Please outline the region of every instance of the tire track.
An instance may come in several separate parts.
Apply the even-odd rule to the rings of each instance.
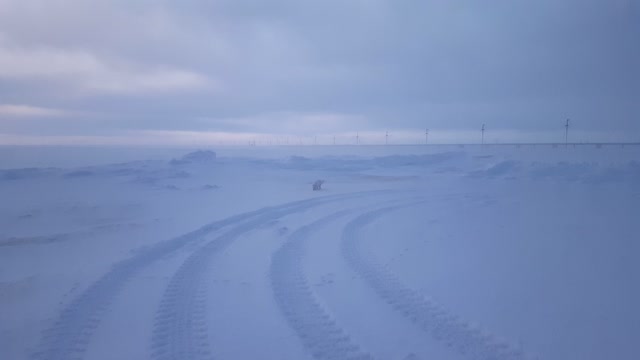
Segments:
[[[444,343],[469,359],[480,360],[518,360],[531,359],[522,350],[503,341],[499,340],[496,336],[483,331],[446,310],[445,308],[402,283],[387,267],[375,261],[372,254],[363,249],[362,240],[359,236],[360,230],[378,218],[389,212],[404,207],[417,205],[421,202],[407,205],[396,206],[383,208],[369,212],[357,217],[344,228],[342,239],[342,253],[347,262],[374,290],[383,300],[434,338]]]
[[[83,358],[92,335],[100,323],[101,318],[115,297],[129,280],[147,266],[163,257],[176,251],[189,244],[201,241],[203,237],[221,229],[260,216],[289,209],[299,209],[300,207],[318,205],[343,199],[386,193],[386,190],[377,192],[362,192],[343,195],[334,195],[311,199],[292,202],[277,206],[267,207],[233,216],[209,223],[193,231],[143,249],[130,258],[115,263],[110,270],[89,286],[86,290],[73,300],[62,310],[54,324],[44,332],[37,351],[32,354],[31,358],[35,360],[78,360]]]
[[[296,331],[304,346],[308,349],[315,359],[322,360],[373,360],[372,356],[362,351],[339,326],[317,301],[315,295],[309,285],[302,266],[306,238],[315,230],[340,217],[346,215],[346,211],[333,214],[323,218],[292,233],[285,244],[274,253],[270,269],[270,276],[275,298],[278,305],[292,328]]]
[[[152,337],[152,358],[160,360],[209,360],[213,358],[208,342],[208,334],[206,320],[206,296],[203,284],[207,268],[213,256],[224,249],[240,236],[261,227],[267,223],[282,217],[333,201],[346,199],[339,198],[325,201],[307,202],[272,210],[240,224],[229,230],[208,243],[188,257],[171,279],[162,299],[156,315]],[[375,193],[360,193],[349,198],[370,195]]]

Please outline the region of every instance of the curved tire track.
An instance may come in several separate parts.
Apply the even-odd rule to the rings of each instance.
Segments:
[[[163,297],[156,315],[152,339],[152,355],[154,359],[163,360],[209,360],[213,358],[208,342],[208,336],[206,320],[206,295],[203,285],[207,267],[212,257],[217,253],[223,250],[236,239],[240,236],[284,216],[299,212],[330,202],[345,199],[344,197],[329,200],[299,203],[269,211],[236,226],[205,245],[188,257],[171,279]],[[380,192],[366,192],[352,195],[347,198],[371,195]]]
[[[171,279],[161,301],[160,306],[156,314],[152,340],[152,351],[154,359],[181,360],[185,359],[202,360],[213,358],[208,345],[208,338],[206,322],[206,299],[205,290],[203,286],[207,268],[213,256],[224,249],[240,236],[263,226],[264,224],[289,214],[300,212],[319,205],[318,203],[307,203],[271,211],[255,218],[242,223],[222,234],[199,249],[187,258]]]
[[[225,219],[209,223],[195,230],[177,237],[143,249],[132,257],[115,263],[108,272],[103,275],[63,309],[52,326],[45,331],[36,352],[30,357],[35,360],[70,360],[83,358],[92,335],[100,323],[101,318],[115,297],[129,280],[147,266],[167,255],[180,249],[189,244],[201,241],[204,236],[221,229],[255,217],[292,208],[297,210],[301,206],[319,205],[328,202],[383,192],[362,192],[344,195],[334,195],[306,200],[297,201],[273,207],[268,207],[229,217]]]
[[[313,231],[346,214],[346,212],[339,212],[323,218],[292,233],[285,244],[274,253],[270,269],[270,276],[275,298],[278,305],[291,326],[299,336],[304,346],[308,349],[315,359],[324,360],[343,360],[347,359],[356,360],[373,360],[372,356],[362,351],[338,325],[317,301],[313,292],[309,285],[302,268],[302,264],[304,252],[304,241]]]
[[[363,249],[359,233],[362,228],[387,213],[400,208],[420,204],[415,204],[388,207],[366,213],[354,219],[344,229],[342,237],[342,252],[347,262],[375,291],[383,300],[434,338],[455,349],[467,358],[481,360],[521,360],[530,358],[516,347],[499,340],[496,336],[484,332],[449,312],[443,307],[402,283],[387,267],[373,260],[373,256]]]

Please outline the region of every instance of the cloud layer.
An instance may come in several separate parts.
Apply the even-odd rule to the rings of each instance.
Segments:
[[[397,1],[383,0],[353,1],[235,0],[204,1],[134,0],[0,0],[0,133],[4,142],[19,138],[42,139],[48,137],[121,137],[113,141],[171,133],[225,134],[230,139],[260,136],[325,136],[363,132],[421,133],[430,127],[434,143],[458,131],[462,136],[483,124],[523,140],[539,133],[561,131],[565,117],[592,138],[619,136],[620,140],[637,141],[640,125],[640,6],[633,0],[583,0],[520,2],[497,0],[483,2],[456,0]],[[148,141],[172,141],[169,135]]]

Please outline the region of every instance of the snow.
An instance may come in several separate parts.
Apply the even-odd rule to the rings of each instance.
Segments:
[[[639,279],[640,149],[634,146],[571,146],[382,146],[226,147],[189,151],[181,149],[0,148],[0,341],[0,359],[501,359],[639,359],[638,335],[640,331],[640,283]],[[317,179],[326,180],[321,191],[311,190]]]

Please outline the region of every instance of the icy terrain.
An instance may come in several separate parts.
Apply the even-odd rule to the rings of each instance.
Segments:
[[[223,148],[193,152],[180,150],[108,151],[73,149],[2,148],[0,157],[0,359],[186,359],[377,359],[381,360],[458,359],[506,360],[511,359],[640,359],[640,220],[640,148],[632,147],[584,147],[523,146],[449,147],[434,146],[286,147]],[[312,182],[325,179],[322,191],[312,191]]]

